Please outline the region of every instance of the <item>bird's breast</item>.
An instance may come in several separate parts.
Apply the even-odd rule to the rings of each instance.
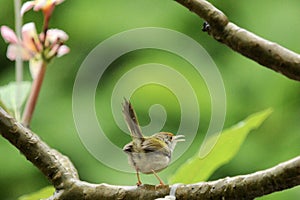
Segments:
[[[160,154],[156,152],[150,152],[148,153],[128,153],[128,161],[131,166],[135,168],[142,173],[147,174],[153,173],[152,169],[153,170],[156,172],[158,172],[162,170],[167,167],[170,161],[170,157],[163,154]]]

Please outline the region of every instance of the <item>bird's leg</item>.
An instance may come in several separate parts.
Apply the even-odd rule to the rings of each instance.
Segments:
[[[152,170],[152,171],[154,175],[159,181],[160,182],[159,186],[164,186],[165,185],[161,178],[158,176],[154,170]]]
[[[138,186],[142,185],[142,183],[140,179],[139,172],[140,171],[136,170],[136,173],[138,181],[136,184]]]

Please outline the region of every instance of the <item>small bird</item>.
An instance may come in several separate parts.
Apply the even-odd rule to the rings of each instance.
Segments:
[[[139,187],[142,183],[139,174],[140,172],[144,174],[149,174],[153,173],[160,183],[159,185],[164,185],[164,183],[160,177],[156,173],[166,168],[170,164],[172,154],[177,142],[184,141],[184,135],[175,135],[169,132],[160,132],[148,137],[143,136],[138,121],[136,114],[130,102],[126,98],[123,107],[123,112],[125,121],[131,134],[132,141],[123,147],[123,151],[128,154],[128,162],[136,171],[137,178],[138,180],[137,184]]]

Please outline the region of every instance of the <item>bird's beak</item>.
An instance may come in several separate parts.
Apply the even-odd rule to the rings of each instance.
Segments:
[[[173,137],[173,141],[174,139],[176,142],[180,142],[185,141],[184,137],[186,136],[183,135],[177,135]]]

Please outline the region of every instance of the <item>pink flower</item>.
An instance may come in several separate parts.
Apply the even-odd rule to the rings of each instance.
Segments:
[[[63,45],[64,42],[68,40],[68,36],[64,31],[57,29],[48,29],[46,33],[46,37],[44,43],[44,57],[48,60],[49,60],[56,56],[59,57],[60,57],[66,54],[70,51],[68,47],[65,45]],[[40,38],[44,38],[44,34],[42,32],[40,35]]]
[[[11,43],[8,47],[7,53],[7,57],[11,60],[15,60],[17,56],[19,56],[24,60],[28,60],[35,56],[37,54],[42,50],[42,46],[38,37],[34,23],[27,23],[29,24],[25,24],[22,28],[22,36],[23,40],[20,40],[16,35],[13,30],[6,26],[2,26],[1,28],[1,32],[2,36],[6,42]]]
[[[35,0],[31,1],[27,1],[26,3],[24,3],[21,9],[21,15],[22,15],[26,12],[32,8],[33,8],[34,11],[37,11],[42,10],[44,14],[44,15],[49,17],[52,13],[56,5],[60,4],[65,0]]]
[[[17,57],[19,57],[23,60],[30,60],[30,70],[33,78],[35,78],[40,68],[42,62],[48,62],[55,57],[59,57],[68,53],[70,49],[63,43],[68,39],[68,35],[64,31],[56,29],[51,29],[47,30],[46,35],[45,41],[42,42],[41,38],[44,38],[44,33],[38,35],[35,27],[34,23],[26,23],[22,28],[22,40],[17,37],[13,30],[6,26],[1,26],[1,32],[2,36],[6,42],[10,43],[7,50],[7,57],[11,60],[16,60]]]

